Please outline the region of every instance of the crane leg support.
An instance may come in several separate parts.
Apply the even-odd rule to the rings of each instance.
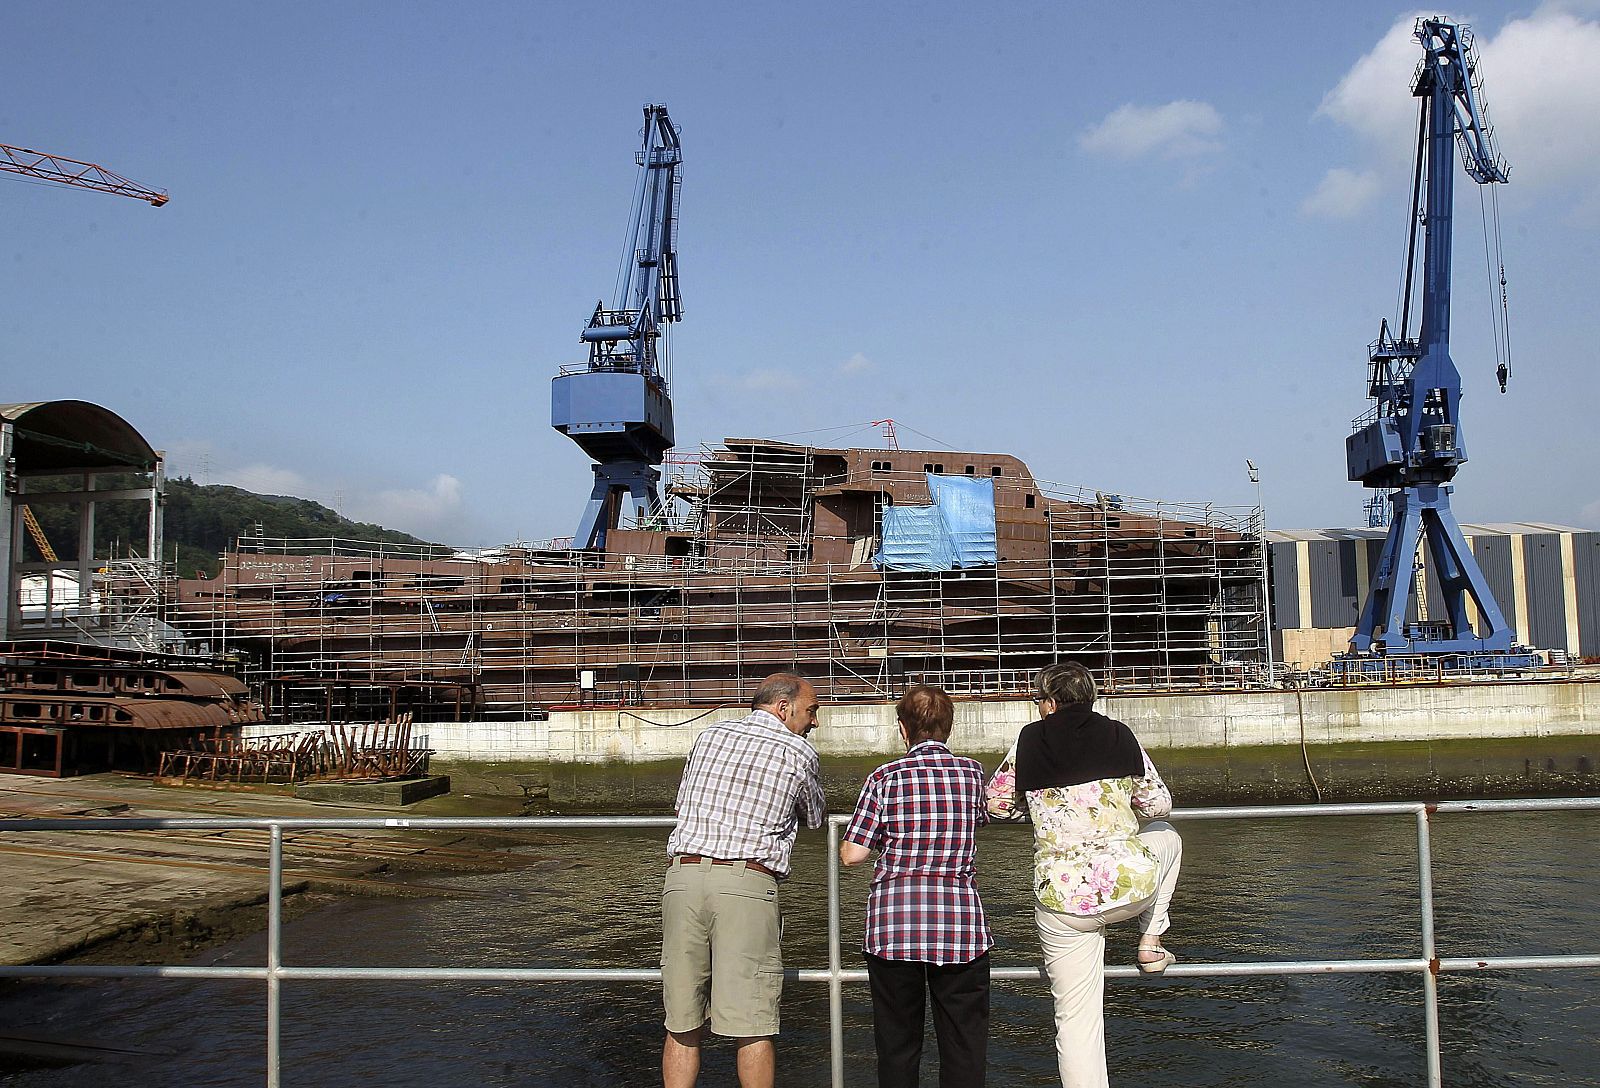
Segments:
[[[588,550],[605,550],[607,533],[619,524],[624,496],[631,498],[636,520],[642,522],[661,515],[660,483],[661,475],[659,467],[640,461],[619,461],[594,465],[595,482],[573,543],[574,548]]]
[[[1407,487],[1392,494],[1394,514],[1350,648],[1357,653],[1449,653],[1469,651],[1511,651],[1513,636],[1451,510],[1448,486],[1435,484]],[[1442,591],[1451,633],[1449,637],[1413,638],[1407,630],[1406,619],[1415,588],[1412,572],[1418,547],[1425,539],[1431,568]],[[1469,623],[1466,602],[1469,595],[1479,613],[1477,633]]]
[[[1390,634],[1403,640],[1404,621],[1411,590],[1411,576],[1418,537],[1419,511],[1405,500],[1406,492],[1400,490],[1391,496],[1393,511],[1389,531],[1380,554],[1350,647],[1356,653],[1370,653],[1377,639],[1380,649],[1391,649]]]

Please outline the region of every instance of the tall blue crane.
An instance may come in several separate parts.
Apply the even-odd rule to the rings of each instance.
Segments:
[[[607,533],[618,525],[624,496],[630,498],[636,519],[643,523],[662,514],[659,467],[675,440],[667,371],[662,367],[657,344],[665,325],[682,317],[676,260],[677,203],[681,154],[678,134],[664,105],[645,105],[642,149],[636,155],[639,172],[617,288],[611,305],[599,300],[580,339],[590,347],[587,363],[562,368],[552,385],[552,426],[574,440],[594,461],[595,484],[572,544],[577,549],[604,549]]]
[[[1353,652],[1436,654],[1511,651],[1513,636],[1450,508],[1451,481],[1467,458],[1460,423],[1461,379],[1449,351],[1454,157],[1457,144],[1467,175],[1480,186],[1507,182],[1509,170],[1495,150],[1483,100],[1470,30],[1444,20],[1421,18],[1414,34],[1424,52],[1413,82],[1413,94],[1421,100],[1405,290],[1398,334],[1383,321],[1378,339],[1369,347],[1369,394],[1376,402],[1347,439],[1349,479],[1388,492],[1392,510],[1389,528],[1350,647]],[[1413,565],[1423,538],[1442,592],[1447,620],[1406,623],[1414,586]],[[1423,232],[1423,273],[1420,329],[1414,339],[1408,329],[1418,228]],[[1479,615],[1477,631],[1469,621],[1466,598],[1470,597]]]

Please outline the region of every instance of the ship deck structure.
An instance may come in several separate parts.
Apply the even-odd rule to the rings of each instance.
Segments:
[[[555,541],[470,552],[337,541],[241,538],[216,578],[179,581],[169,614],[172,623],[212,653],[241,655],[277,714],[324,719],[410,711],[427,717],[525,719],[552,708],[603,704],[688,706],[739,702],[762,675],[797,668],[836,701],[893,697],[911,682],[940,683],[957,694],[1017,694],[1033,671],[1056,660],[1079,660],[1115,686],[1202,686],[1219,673],[1261,669],[1268,660],[1260,509],[1149,502],[1040,482],[1018,458],[1001,454],[817,447],[762,439],[729,439],[672,468],[667,509],[618,525],[597,551]]]

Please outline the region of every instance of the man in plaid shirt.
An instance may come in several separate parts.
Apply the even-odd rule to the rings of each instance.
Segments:
[[[869,895],[863,944],[872,994],[879,1088],[916,1088],[923,1041],[925,994],[931,994],[940,1059],[940,1088],[980,1088],[984,1085],[989,1017],[989,951],[993,943],[975,882],[975,830],[986,821],[983,768],[973,759],[954,755],[946,745],[953,723],[953,704],[939,688],[918,685],[909,689],[896,708],[907,755],[877,768],[866,780],[840,850],[841,862],[852,866],[866,860],[874,849],[881,850]]]
[[[698,1077],[703,1029],[735,1040],[737,1077],[744,1088],[769,1088],[773,1084],[782,982],[780,882],[787,878],[799,822],[819,828],[826,814],[817,754],[804,737],[816,728],[817,696],[811,684],[795,674],[777,673],[763,681],[752,700],[752,713],[742,720],[718,722],[702,731],[690,751],[676,801],[678,821],[668,840],[669,863],[662,897],[663,943],[661,959],[666,1032],[661,1069],[665,1088],[690,1088]]]

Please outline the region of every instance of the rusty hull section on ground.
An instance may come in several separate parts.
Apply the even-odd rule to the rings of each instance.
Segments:
[[[154,771],[164,748],[186,747],[222,736],[243,724],[264,721],[264,710],[250,698],[248,685],[236,676],[191,666],[166,667],[166,658],[134,651],[42,641],[0,643],[0,773],[38,774],[57,777],[102,770]]]

